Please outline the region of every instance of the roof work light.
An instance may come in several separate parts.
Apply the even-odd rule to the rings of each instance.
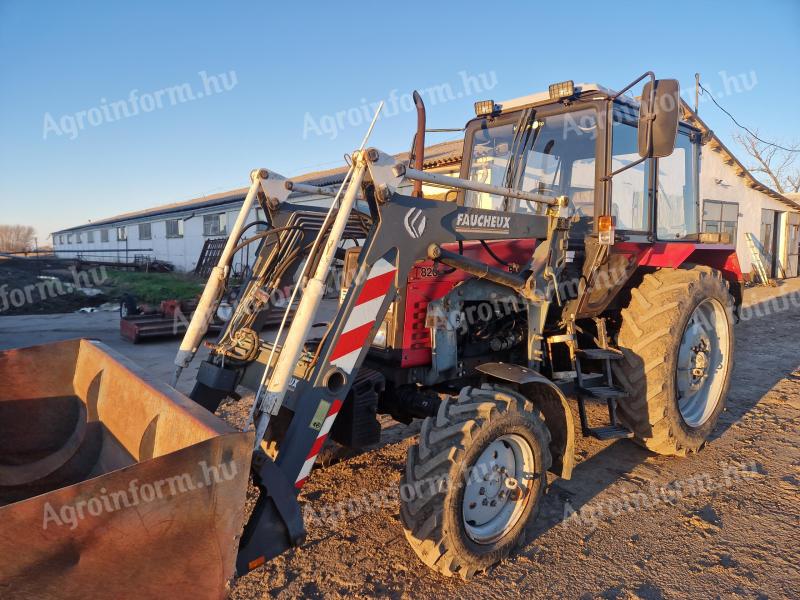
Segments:
[[[493,100],[482,100],[474,103],[475,112],[476,116],[481,116],[494,114],[499,108]]]
[[[548,86],[549,96],[551,100],[555,100],[572,97],[575,93],[574,82],[571,80],[551,84]]]

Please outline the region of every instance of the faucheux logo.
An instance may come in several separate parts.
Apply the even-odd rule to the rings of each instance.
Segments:
[[[404,225],[407,232],[411,238],[416,239],[420,238],[424,232],[427,220],[426,217],[419,208],[412,208],[405,214]]]
[[[472,212],[459,213],[456,220],[455,229],[461,231],[479,231],[484,232],[507,233],[510,231],[510,216],[496,215]]]

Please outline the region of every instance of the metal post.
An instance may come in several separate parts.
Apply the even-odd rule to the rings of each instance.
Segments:
[[[557,205],[560,200],[538,194],[478,182],[405,167],[399,163],[395,168],[397,175],[443,187],[458,189],[463,189],[530,201],[548,205]]]
[[[698,114],[699,106],[700,81],[700,74],[695,72],[695,97],[694,110],[696,114]]]

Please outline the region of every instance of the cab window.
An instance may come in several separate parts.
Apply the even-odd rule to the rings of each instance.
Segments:
[[[595,158],[597,135],[597,116],[593,107],[554,115],[539,116],[535,113],[518,114],[492,123],[485,120],[477,122],[473,135],[468,177],[472,180],[499,186],[509,186],[550,197],[569,196],[571,213],[591,217],[594,211]],[[542,213],[542,204],[490,194],[468,191],[464,195],[465,206],[522,213]],[[518,156],[518,160],[511,160],[514,155]]]
[[[696,187],[695,156],[697,149],[687,132],[679,130],[674,151],[670,156],[658,159],[657,186],[657,238],[665,240],[695,239],[699,233],[698,218],[698,200]]]
[[[617,230],[641,232],[649,231],[650,211],[649,193],[650,183],[650,159],[645,161],[614,176],[612,183],[611,215],[615,218],[615,226]],[[636,121],[621,114],[615,114],[612,130],[612,171],[616,171],[640,159],[638,152],[638,134]]]

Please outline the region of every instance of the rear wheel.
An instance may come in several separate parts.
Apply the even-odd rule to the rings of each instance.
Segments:
[[[516,547],[524,543],[537,513],[547,482],[546,473],[551,464],[549,448],[550,436],[540,412],[522,395],[498,386],[485,385],[480,388],[466,387],[459,395],[442,402],[437,415],[424,420],[418,444],[410,448],[401,493],[401,516],[406,536],[418,556],[431,568],[447,576],[458,575],[466,579],[502,560]]]
[[[699,450],[711,434],[724,407],[733,365],[733,351],[732,300],[719,271],[705,266],[693,266],[679,269],[662,269],[644,277],[641,285],[633,290],[630,304],[622,312],[623,321],[617,342],[625,357],[615,364],[616,376],[631,394],[630,398],[621,400],[618,409],[619,419],[634,432],[636,440],[649,449],[661,454],[682,455]]]

